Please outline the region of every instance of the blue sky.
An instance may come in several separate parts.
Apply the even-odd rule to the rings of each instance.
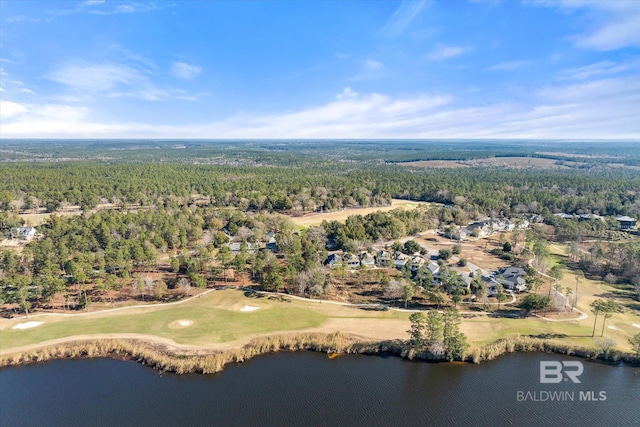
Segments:
[[[640,1],[405,1],[172,1],[35,1],[1,0],[0,5],[0,137],[119,138],[556,138],[566,139],[640,138]]]

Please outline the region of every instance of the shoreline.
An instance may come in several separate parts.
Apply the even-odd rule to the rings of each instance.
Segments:
[[[425,352],[417,352],[401,340],[375,341],[364,341],[355,336],[338,332],[328,333],[304,333],[282,334],[254,338],[243,346],[224,349],[191,348],[174,345],[167,341],[135,338],[85,338],[71,337],[69,342],[43,345],[22,351],[18,350],[0,355],[0,368],[46,362],[50,360],[105,357],[122,360],[130,360],[163,372],[182,374],[196,373],[209,374],[222,371],[228,364],[244,362],[258,356],[271,353],[309,350],[329,354],[359,354],[368,355],[385,354],[409,360],[443,363],[445,358]],[[565,355],[609,363],[619,363],[632,367],[640,367],[640,356],[614,351],[602,355],[592,348],[573,346],[552,340],[516,335],[501,339],[480,347],[471,348],[459,362],[478,363],[493,360],[505,354],[521,352],[540,352]]]

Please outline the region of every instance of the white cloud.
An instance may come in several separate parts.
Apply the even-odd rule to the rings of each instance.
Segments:
[[[111,90],[120,85],[132,86],[136,84],[144,81],[148,78],[138,70],[127,65],[111,63],[73,63],[62,67],[49,74],[49,79],[67,86],[72,89],[77,90],[93,92],[102,92]]]
[[[26,106],[15,102],[10,101],[0,100],[0,118],[5,119],[16,116],[24,114],[27,110]]]
[[[239,114],[220,121],[170,125],[130,122],[102,123],[94,120],[89,109],[61,104],[43,105],[12,103],[3,113],[0,129],[3,137],[96,137],[125,138],[129,137],[186,138],[540,138],[591,139],[640,138],[640,123],[637,119],[637,113],[640,109],[640,78],[634,75],[622,77],[567,83],[563,81],[528,92],[517,101],[470,105],[464,96],[457,98],[449,94],[415,94],[396,97],[378,93],[360,94],[348,87],[329,102],[291,112],[279,112],[268,114]]]
[[[453,58],[469,52],[469,49],[459,46],[439,46],[435,49],[426,55],[427,59],[434,61],[440,61]]]
[[[404,31],[409,25],[414,18],[418,15],[425,5],[427,1],[403,1],[399,7],[394,12],[380,31],[381,34],[390,37],[396,37],[403,33]]]
[[[586,11],[590,30],[579,34],[574,34],[573,39],[576,47],[601,51],[608,51],[631,47],[640,47],[640,2],[635,0],[562,0],[557,2],[545,1],[534,1],[528,3],[535,6],[556,7],[568,11],[581,9]]]
[[[198,76],[202,71],[201,67],[183,62],[174,62],[171,67],[170,72],[174,77],[181,79],[192,79]]]
[[[85,0],[82,4],[82,5],[89,6],[100,5],[105,3],[105,0]]]
[[[355,92],[352,88],[348,87],[345,87],[341,93],[337,95],[336,96],[337,99],[352,98],[354,98],[358,96],[357,92]]]
[[[155,70],[146,67],[139,61],[131,61],[131,65],[119,63],[97,63],[77,62],[68,64],[53,71],[47,77],[51,80],[66,86],[74,94],[80,94],[84,96],[102,96],[110,98],[136,98],[151,101],[157,101],[169,99],[198,100],[198,96],[188,94],[182,90],[173,88],[162,88],[153,83],[151,79]]]
[[[498,71],[511,71],[523,68],[529,65],[532,61],[522,60],[516,60],[514,61],[508,61],[495,64],[487,68],[487,70]]]

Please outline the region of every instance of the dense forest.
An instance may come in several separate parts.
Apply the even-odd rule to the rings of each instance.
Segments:
[[[52,164],[19,163],[0,164],[0,210],[28,210],[39,206],[54,212],[64,205],[78,205],[88,210],[102,203],[167,206],[173,201],[181,205],[204,203],[219,207],[233,206],[243,210],[309,211],[339,209],[345,207],[389,205],[391,197],[452,204],[493,216],[521,213],[597,213],[601,215],[640,215],[640,173],[631,169],[577,170],[546,171],[481,168],[408,170],[402,166],[384,165],[337,165],[311,168],[247,166],[234,167],[170,164],[115,165],[89,162],[67,162]]]

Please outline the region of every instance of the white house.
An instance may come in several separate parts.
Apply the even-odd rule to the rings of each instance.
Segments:
[[[25,240],[32,240],[36,233],[36,229],[33,227],[20,227],[16,229],[15,230],[15,237]]]

